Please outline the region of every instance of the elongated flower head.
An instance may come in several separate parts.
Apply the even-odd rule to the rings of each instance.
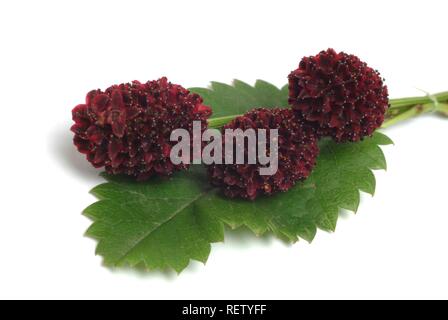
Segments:
[[[172,84],[164,77],[158,80],[145,83],[135,82],[111,86],[104,91],[94,90],[88,93],[84,104],[79,105],[73,109],[72,114],[75,123],[71,128],[74,134],[74,143],[78,151],[86,155],[87,159],[93,166],[100,168],[104,167],[107,173],[114,174],[123,174],[135,177],[139,180],[144,180],[155,174],[167,176],[178,170],[186,169],[186,164],[174,165],[170,160],[170,151],[175,142],[170,141],[171,132],[175,129],[185,129],[192,133],[193,121],[201,121],[202,131],[206,129],[207,124],[206,120],[211,114],[211,109],[203,104],[202,98],[198,95],[191,93],[180,85]]]

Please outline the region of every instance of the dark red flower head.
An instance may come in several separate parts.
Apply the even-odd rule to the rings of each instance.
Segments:
[[[388,90],[378,72],[369,67],[356,56],[343,53],[337,53],[332,48],[313,56],[303,58],[298,68],[289,74],[289,102],[302,120],[312,125],[321,136],[330,136],[338,142],[347,141],[357,141],[372,134],[376,128],[380,127],[384,120],[384,116],[388,107]]]
[[[140,180],[144,180],[154,174],[169,175],[175,171],[187,168],[185,164],[175,165],[171,162],[169,157],[171,148],[176,142],[170,142],[170,134],[174,129],[183,128],[192,131],[194,119],[202,122],[202,130],[206,129],[206,120],[211,114],[211,109],[202,104],[202,99],[199,95],[191,93],[180,85],[172,84],[164,77],[156,81],[150,81],[143,84],[137,81],[129,83],[112,86],[104,91],[98,90],[91,91],[87,95],[85,104],[78,105],[72,112],[74,123],[71,129],[75,133],[74,142],[80,153],[86,154],[88,161],[98,168],[104,167],[109,174],[123,174],[135,177]]]
[[[267,143],[269,139],[269,129],[278,129],[278,171],[273,175],[261,175],[259,169],[264,166],[257,160],[256,164],[248,164],[247,157],[244,164],[225,164],[225,152],[223,152],[223,164],[213,164],[208,167],[209,176],[212,184],[223,189],[225,195],[232,198],[241,198],[254,199],[260,195],[270,195],[280,191],[286,191],[293,187],[297,182],[306,179],[314,167],[319,150],[314,130],[300,123],[294,116],[294,112],[290,109],[269,109],[259,108],[248,112],[242,116],[238,117],[223,127],[223,145],[225,141],[224,135],[225,129],[239,129],[244,130],[253,128],[257,134],[259,129],[266,129],[268,136]],[[245,143],[244,148],[246,155],[248,150],[248,144]],[[270,150],[269,142],[265,150]]]

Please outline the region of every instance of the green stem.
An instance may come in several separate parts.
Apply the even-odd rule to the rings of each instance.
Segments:
[[[412,97],[396,99],[390,99],[390,107],[386,115],[386,119],[381,128],[386,128],[397,123],[417,116],[422,114],[435,112],[443,115],[448,116],[448,91],[437,93],[437,94],[420,97]],[[208,122],[209,128],[220,128],[235,118],[242,115],[229,115],[231,116],[218,117],[209,119]]]
[[[431,96],[409,97],[407,98],[391,99],[390,102],[390,109],[392,109],[412,106],[421,104],[433,103],[434,99],[440,102],[447,102],[448,100],[448,91],[438,93]]]
[[[208,127],[211,128],[219,128],[223,126],[235,118],[242,115],[233,115],[229,116],[219,117],[209,119],[208,122]]]
[[[383,124],[381,128],[386,128],[397,123],[410,119],[423,114],[435,113],[443,115],[448,117],[448,103],[440,103],[436,106],[432,101],[431,103],[419,104],[406,108],[401,112],[394,114],[390,112],[394,110],[389,110],[388,114],[386,115],[386,119]]]
[[[434,105],[432,104],[427,104],[421,105],[422,104],[413,106],[406,110],[397,114],[386,118],[382,125],[382,128],[386,128],[397,123],[417,116],[423,113],[428,113],[433,111],[434,109]]]

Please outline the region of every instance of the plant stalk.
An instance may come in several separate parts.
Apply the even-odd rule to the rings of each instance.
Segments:
[[[448,117],[448,91],[437,93],[437,94],[418,97],[411,97],[395,99],[390,99],[390,106],[386,114],[385,120],[381,128],[386,128],[398,123],[423,114],[434,113],[446,116]],[[220,128],[235,118],[242,115],[233,115],[229,116],[219,117],[209,119],[208,122],[209,128]]]

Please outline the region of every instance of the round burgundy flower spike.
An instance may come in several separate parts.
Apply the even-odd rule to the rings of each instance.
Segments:
[[[70,128],[74,133],[74,143],[80,152],[86,155],[88,161],[97,168],[105,167],[107,173],[114,174],[123,174],[135,177],[139,180],[144,180],[155,174],[167,176],[175,171],[184,169],[188,166],[184,164],[174,165],[169,158],[172,146],[178,142],[170,142],[170,134],[175,129],[181,128],[189,130],[191,135],[194,120],[201,121],[203,130],[207,129],[207,119],[211,114],[211,108],[202,104],[203,100],[199,95],[191,93],[186,89],[179,85],[172,84],[164,77],[156,81],[150,81],[143,84],[137,81],[129,83],[112,86],[104,91],[98,90],[91,91],[87,95],[85,104],[81,104],[74,108],[72,113],[75,124]]]
[[[383,123],[385,114],[388,108],[388,91],[379,73],[368,66],[357,57],[343,52],[337,53],[331,48],[314,56],[303,58],[298,68],[289,74],[289,102],[297,113],[298,117],[307,123],[312,125],[320,136],[331,136],[336,142],[353,141],[358,141],[364,137],[369,136]]]
[[[272,109],[259,108],[250,111],[242,116],[238,117],[223,127],[223,164],[213,164],[208,167],[209,177],[213,185],[221,188],[226,196],[233,198],[253,199],[261,195],[270,195],[280,191],[286,191],[293,187],[297,182],[307,178],[315,165],[317,156],[319,152],[318,145],[318,140],[313,130],[294,118],[294,112],[290,109],[282,109],[278,108]],[[267,139],[266,151],[270,150],[270,143],[269,129],[278,129],[278,171],[272,175],[260,175],[260,168],[270,165],[261,165],[258,158],[256,164],[247,164],[247,155],[243,164],[225,164],[225,157],[224,146],[225,140],[224,135],[225,129],[239,129],[243,130],[254,129],[257,134],[259,129],[266,129]],[[248,152],[248,145],[247,140],[244,146],[246,155]]]

